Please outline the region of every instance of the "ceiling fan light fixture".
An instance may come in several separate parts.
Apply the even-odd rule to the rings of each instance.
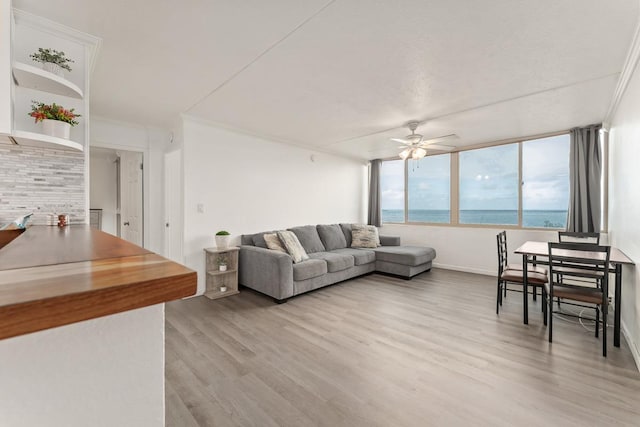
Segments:
[[[403,150],[399,155],[402,160],[406,160],[411,154],[413,150],[411,148],[407,148]]]
[[[425,149],[421,148],[415,148],[413,151],[412,155],[412,159],[417,160],[424,158],[426,156],[427,152]]]

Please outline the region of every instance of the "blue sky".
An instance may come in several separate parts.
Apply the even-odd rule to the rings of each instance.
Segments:
[[[483,149],[466,151],[459,153],[460,177],[460,209],[465,210],[516,210],[518,206],[518,144],[510,144]],[[566,210],[568,205],[569,183],[568,177],[569,161],[569,135],[562,135],[554,137],[524,142],[523,147],[523,210]],[[409,161],[409,209],[444,210],[449,209],[450,202],[449,189],[450,155],[428,156],[420,161]],[[404,176],[403,161],[383,162],[382,197],[382,209],[404,209]]]

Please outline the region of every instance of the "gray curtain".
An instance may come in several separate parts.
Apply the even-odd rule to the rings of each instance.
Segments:
[[[369,192],[368,215],[368,224],[373,225],[377,227],[381,227],[381,197],[380,178],[382,161],[379,159],[371,160],[370,167]]]
[[[601,220],[601,179],[602,163],[600,147],[600,125],[593,125],[583,128],[575,128],[570,131],[571,140],[570,147],[570,195],[567,226],[567,231],[580,232],[600,232]]]

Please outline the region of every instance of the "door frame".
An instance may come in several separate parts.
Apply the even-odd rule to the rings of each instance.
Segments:
[[[143,171],[143,187],[142,191],[143,197],[143,247],[147,249],[148,241],[147,236],[149,236],[150,216],[150,199],[149,201],[150,169],[147,165],[147,162],[150,157],[149,148],[144,148],[134,145],[120,144],[101,141],[91,141],[89,148],[86,150],[88,155],[91,147],[111,149],[118,151],[118,150],[136,152],[142,153]],[[87,219],[88,217],[90,190],[90,181],[89,164],[87,163],[86,183],[85,184],[87,196]]]

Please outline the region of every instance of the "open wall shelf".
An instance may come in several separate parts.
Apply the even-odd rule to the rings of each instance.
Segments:
[[[63,78],[52,73],[31,65],[19,62],[13,63],[13,76],[18,86],[37,90],[50,93],[79,99],[83,99],[83,91],[75,84]]]
[[[69,151],[84,151],[83,145],[79,143],[65,139],[37,133],[15,130],[11,137],[15,142],[17,144],[26,146],[48,148],[56,148]]]

